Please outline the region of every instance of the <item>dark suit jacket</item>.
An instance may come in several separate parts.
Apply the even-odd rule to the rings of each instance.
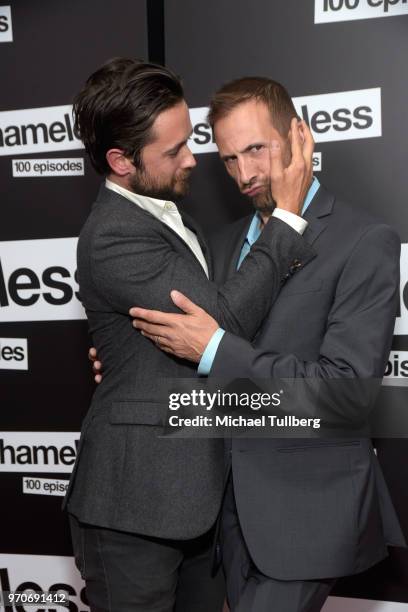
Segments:
[[[304,235],[317,251],[317,256],[285,285],[252,344],[230,333],[225,334],[218,349],[210,375],[216,378],[246,378],[257,379],[282,378],[381,379],[389,353],[398,301],[400,241],[394,231],[362,211],[355,210],[329,193],[321,186],[305,215],[310,224]],[[342,576],[362,571],[386,556],[386,544],[406,545],[370,440],[276,439],[233,439],[231,451],[234,487],[240,523],[251,556],[261,572],[278,579],[309,579]],[[234,272],[250,218],[239,221],[214,241],[215,277],[220,282]],[[363,393],[358,399],[362,410],[366,400]]]
[[[77,459],[65,501],[69,511],[85,522],[110,528],[165,538],[190,539],[208,530],[214,521],[219,508],[222,491],[222,445],[217,440],[188,440],[161,438],[167,407],[158,391],[159,383],[165,379],[188,378],[196,376],[196,366],[163,352],[134,329],[127,310],[134,305],[167,311],[176,311],[169,294],[172,289],[180,290],[214,316],[222,326],[247,338],[253,337],[287,276],[299,269],[297,261],[305,262],[313,255],[303,238],[282,221],[272,219],[242,270],[219,288],[207,278],[201,266],[189,248],[177,234],[149,213],[116,193],[103,186],[79,238],[78,249],[78,267],[80,294],[86,310],[92,339],[104,364],[104,377],[94,394],[91,406],[83,424]],[[197,228],[185,216],[185,223],[196,230],[206,256],[208,251]]]

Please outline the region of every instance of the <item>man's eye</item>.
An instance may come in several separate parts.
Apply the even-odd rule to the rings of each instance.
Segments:
[[[263,145],[262,145],[258,144],[260,145],[253,145],[250,149],[251,152],[257,152],[261,150],[262,148],[263,150]]]

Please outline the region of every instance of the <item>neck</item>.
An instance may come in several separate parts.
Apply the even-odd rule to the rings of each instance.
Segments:
[[[266,224],[269,220],[272,214],[272,212],[268,212],[266,213],[260,213],[260,219],[261,231],[265,226]]]
[[[113,183],[114,183],[120,187],[121,187],[128,190],[128,191],[132,191],[126,177],[122,177],[115,174],[111,173],[106,178]]]

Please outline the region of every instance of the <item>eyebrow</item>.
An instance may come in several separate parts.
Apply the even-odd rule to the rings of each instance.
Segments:
[[[182,141],[178,143],[173,147],[165,152],[165,155],[177,153],[181,148],[183,146],[184,146],[192,135],[193,134],[193,130],[191,130],[187,138]]]
[[[265,146],[265,142],[253,142],[243,149],[244,150],[239,151],[240,154],[248,153],[250,149],[257,146]],[[222,161],[226,162],[227,161],[231,160],[236,159],[237,156],[234,154],[230,155],[221,156]]]

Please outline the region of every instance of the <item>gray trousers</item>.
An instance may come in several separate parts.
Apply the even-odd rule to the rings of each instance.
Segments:
[[[335,579],[324,580],[290,581],[277,580],[261,573],[254,564],[248,551],[241,529],[237,512],[233,487],[233,480],[231,472],[225,495],[221,518],[220,535],[223,563],[226,579],[228,601],[231,612],[319,612],[323,606],[335,582]]]

